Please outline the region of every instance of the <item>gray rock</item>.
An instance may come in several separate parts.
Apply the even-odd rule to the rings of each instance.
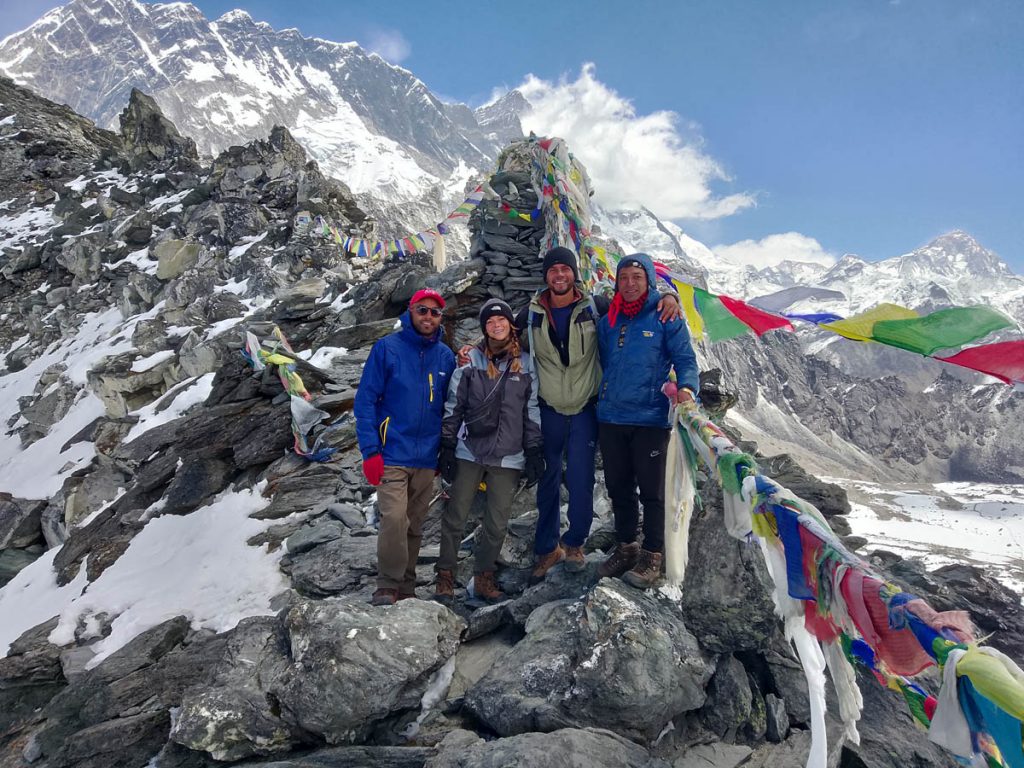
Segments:
[[[181,346],[178,350],[178,361],[185,374],[190,377],[197,377],[217,370],[222,360],[222,351],[220,345],[214,342],[203,342],[196,333],[190,331],[186,336]]]
[[[332,745],[364,740],[376,724],[396,712],[417,708],[430,676],[455,653],[464,624],[454,613],[436,603],[408,599],[390,607],[375,607],[349,597],[316,601],[302,600],[289,610],[284,619],[293,661],[270,690],[280,702],[281,716],[287,722],[323,738]]]
[[[746,762],[742,764],[745,768],[797,768],[805,765],[810,751],[811,739],[810,730],[795,730],[783,743],[776,745],[768,744],[757,748]],[[842,759],[842,765],[846,765],[843,731],[836,721],[829,718],[826,722],[828,745],[826,756],[826,768],[838,768]],[[927,765],[919,763],[908,762],[899,764],[905,768],[912,765]],[[882,764],[866,763],[872,767]]]
[[[438,746],[437,755],[427,760],[424,768],[502,768],[506,766],[529,766],[533,768],[668,768],[668,764],[652,758],[645,749],[609,731],[595,728],[578,729],[567,728],[548,733],[528,733],[487,742],[465,731],[452,731]]]
[[[265,694],[246,688],[220,688],[186,696],[170,733],[170,739],[192,750],[207,752],[218,761],[233,761],[260,755],[272,755],[288,751],[301,741],[301,737],[274,714]]]
[[[128,104],[119,116],[120,130],[126,148],[131,156],[133,168],[138,169],[154,162],[178,158],[194,161],[198,160],[195,142],[190,138],[182,137],[172,122],[165,117],[154,99],[133,87]]]
[[[335,504],[329,504],[326,509],[327,513],[333,518],[342,522],[349,528],[354,529],[358,529],[366,526],[366,520],[361,510],[356,506],[352,504],[345,504],[337,503]]]
[[[35,551],[24,549],[7,549],[0,552],[0,586],[3,586],[16,576],[23,569],[34,562],[43,553],[40,551]]]
[[[0,659],[0,692],[29,688],[41,685],[64,682],[60,661],[61,649],[48,641],[48,636],[58,623],[56,617],[28,630],[12,643],[7,656]]]
[[[317,597],[342,594],[357,591],[377,573],[377,540],[375,536],[364,536],[356,537],[344,536],[301,553],[290,555],[281,564],[283,570],[291,576],[293,587],[302,594]]]
[[[682,611],[687,627],[698,637],[702,647],[720,654],[740,650],[757,650],[766,648],[777,624],[771,597],[773,585],[765,567],[763,557],[757,545],[738,541],[729,536],[722,523],[721,492],[712,484],[705,484],[701,492],[706,507],[697,513],[691,523],[689,550],[690,556],[682,592]]]
[[[668,721],[683,712],[699,708],[705,701],[704,686],[714,669],[668,599],[636,591],[620,582],[603,580],[581,600],[552,602],[537,609],[526,623],[527,635],[503,660],[466,693],[466,709],[498,734],[507,735],[533,730],[550,731],[562,727],[600,725],[631,738],[654,739]]]
[[[308,465],[303,470],[281,478],[275,485],[273,498],[271,504],[254,514],[256,519],[276,519],[297,513],[322,514],[329,504],[335,501],[336,492],[339,482],[338,470],[334,467],[322,465]]]
[[[11,548],[24,548],[41,540],[41,514],[46,505],[46,502],[17,499],[6,493],[0,493],[0,550]]]
[[[749,746],[720,743],[698,745],[688,750],[672,763],[673,768],[736,768],[744,764],[753,751]],[[798,768],[795,764],[792,768]]]
[[[74,766],[82,768],[134,768],[145,763],[164,743],[170,724],[170,714],[166,710],[119,717],[83,729],[69,735],[58,752],[54,755],[52,764],[59,766]]]
[[[233,472],[232,466],[224,460],[208,459],[191,459],[183,462],[163,496],[167,500],[160,514],[185,514],[201,506],[225,488]]]
[[[746,672],[741,662],[731,655],[719,660],[717,667],[707,686],[707,700],[702,710],[704,725],[717,736],[727,742],[734,742],[742,729],[749,723],[752,711],[751,705],[752,695]]]
[[[771,688],[779,695],[784,702],[790,717],[795,723],[806,724],[810,723],[810,708],[806,678],[799,663],[788,644],[779,637],[773,648],[766,652],[764,657]]]
[[[428,758],[434,755],[434,750],[423,747],[405,746],[401,747],[389,746],[351,746],[323,749],[299,756],[271,762],[246,763],[247,768],[423,768]],[[160,766],[165,766],[164,762],[160,761]]]
[[[773,743],[779,743],[785,740],[789,732],[789,722],[785,702],[774,694],[768,693],[765,697],[766,717],[767,725],[766,738]]]
[[[339,539],[348,532],[346,527],[337,521],[327,520],[300,529],[286,540],[286,547],[288,552],[294,554],[304,553],[321,544]]]
[[[446,696],[446,705],[450,708],[460,707],[466,692],[492,668],[504,663],[504,658],[514,646],[517,638],[508,631],[490,634],[474,641],[465,642],[460,645],[455,655],[455,666],[450,684]]]
[[[507,605],[507,612],[510,620],[523,627],[533,611],[545,604],[553,601],[578,598],[588,592],[601,579],[596,570],[603,557],[594,556],[588,558],[586,568],[582,571],[575,573],[568,571],[561,564],[556,566],[549,571],[544,580],[528,588],[517,598]]]
[[[156,276],[161,280],[168,280],[179,276],[197,264],[203,247],[198,243],[181,240],[166,240],[159,243],[154,247],[153,252],[158,261]]]

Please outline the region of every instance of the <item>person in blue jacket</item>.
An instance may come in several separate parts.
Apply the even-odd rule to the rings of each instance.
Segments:
[[[612,504],[618,547],[598,568],[601,576],[621,576],[634,587],[647,588],[660,578],[664,540],[664,491],[666,450],[670,432],[669,401],[661,390],[674,366],[678,388],[677,401],[692,400],[699,387],[696,359],[685,323],[660,323],[656,309],[659,299],[653,262],[647,254],[639,253],[624,257],[617,266],[615,295],[606,315],[598,323],[598,346],[603,374],[598,393],[597,413],[599,442],[602,454],[606,486]],[[643,544],[638,543],[640,520],[638,500],[643,506]]]
[[[394,604],[397,600],[415,597],[415,569],[420,546],[422,525],[428,510],[438,463],[442,422],[449,381],[455,366],[454,352],[442,341],[441,317],[445,304],[443,297],[434,290],[424,289],[414,293],[407,312],[401,316],[401,329],[375,343],[365,364],[354,404],[358,442],[363,459],[363,471],[369,484],[376,486],[380,514],[377,589],[372,597],[375,605]]]

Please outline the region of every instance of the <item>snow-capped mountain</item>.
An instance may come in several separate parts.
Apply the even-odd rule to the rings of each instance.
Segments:
[[[134,86],[152,96],[183,133],[194,138],[201,154],[212,155],[228,147],[268,135],[273,125],[285,125],[327,173],[345,180],[353,191],[392,201],[417,199],[431,186],[454,184],[458,194],[475,169],[489,169],[507,131],[480,127],[472,110],[464,105],[443,103],[413,74],[352,43],[302,37],[296,29],[276,30],[236,9],[211,22],[191,3],[148,4],[127,0],[75,0],[46,14],[32,26],[0,42],[0,70],[27,87],[94,120],[101,127],[116,129],[116,118]]]
[[[685,234],[679,226],[672,222],[659,219],[655,214],[645,207],[634,210],[614,210],[592,205],[593,221],[601,235],[616,242],[624,253],[646,252],[655,259],[697,284],[706,286],[708,282],[708,266],[715,261],[714,253],[703,244]]]
[[[800,303],[798,292],[791,292],[793,303],[785,305],[774,304],[773,309],[829,311],[845,316],[855,314],[883,302],[895,303],[923,312],[954,305],[988,304],[1024,323],[1024,278],[1015,274],[996,254],[986,249],[965,231],[952,231],[909,253],[876,262],[869,262],[851,254],[845,255],[830,267],[804,262],[785,261],[759,270],[749,266],[736,270],[717,270],[711,273],[712,286],[742,298],[757,300],[795,286],[811,287],[843,295],[827,300],[819,293],[808,303]]]

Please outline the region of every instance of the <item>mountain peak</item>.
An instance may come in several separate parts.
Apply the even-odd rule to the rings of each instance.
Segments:
[[[953,230],[934,239],[926,245],[898,258],[898,265],[901,273],[920,274],[930,272],[943,276],[958,277],[966,275],[997,278],[1012,277],[1014,273],[995,253],[986,249],[968,233],[962,230]]]

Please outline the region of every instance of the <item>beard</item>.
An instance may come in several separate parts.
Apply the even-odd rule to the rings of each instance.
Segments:
[[[574,286],[570,282],[564,289],[560,289],[553,287],[548,286],[552,293],[559,296],[563,296],[572,292]]]

